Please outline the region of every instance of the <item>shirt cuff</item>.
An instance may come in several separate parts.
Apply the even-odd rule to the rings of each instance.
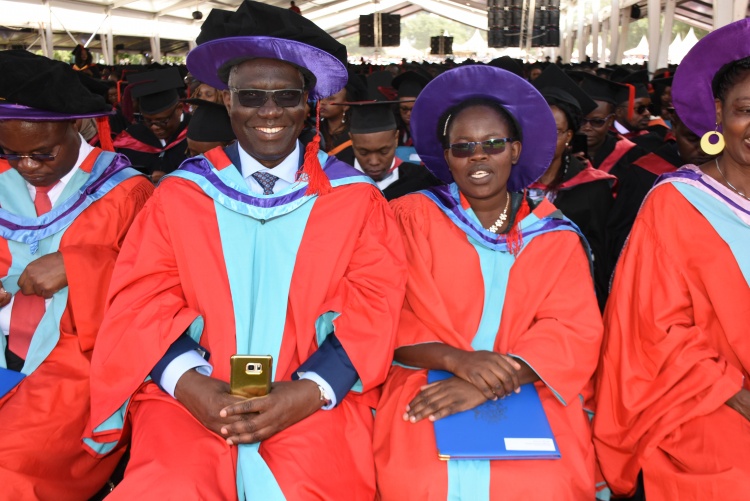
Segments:
[[[327,381],[318,375],[317,373],[308,371],[303,373],[297,373],[300,380],[305,379],[310,380],[321,386],[330,400],[329,404],[322,407],[323,410],[328,410],[332,409],[336,406],[337,402],[336,396],[332,388]]]
[[[159,385],[163,390],[173,397],[177,382],[188,370],[195,369],[200,373],[206,376],[211,376],[213,368],[195,349],[175,357],[163,371]]]

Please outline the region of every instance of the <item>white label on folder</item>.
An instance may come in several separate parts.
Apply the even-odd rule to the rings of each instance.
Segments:
[[[505,446],[506,450],[511,451],[550,451],[554,452],[556,450],[555,445],[553,440],[549,438],[504,438]]]

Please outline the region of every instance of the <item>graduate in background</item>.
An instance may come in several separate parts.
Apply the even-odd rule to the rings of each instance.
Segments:
[[[177,68],[164,69],[129,75],[128,81],[133,84],[132,96],[137,99],[141,115],[139,121],[128,126],[114,141],[115,148],[129,158],[134,166],[151,177],[152,181],[156,183],[164,175],[177,169],[186,157],[186,136],[190,115],[184,112],[179,91],[184,90],[184,83]]]
[[[634,160],[647,153],[634,143],[612,129],[615,118],[615,112],[617,104],[627,97],[628,87],[584,72],[569,72],[572,77],[581,80],[580,84],[585,93],[595,101],[597,107],[583,117],[579,131],[587,137],[587,148],[586,155],[594,167],[618,177],[625,171]]]
[[[750,323],[750,82],[750,19],[740,20],[708,34],[691,49],[676,72],[672,91],[674,107],[681,121],[700,138],[705,152],[719,157],[700,165],[686,165],[676,172],[665,175],[646,198],[627,241],[615,273],[605,317],[605,341],[597,377],[596,414],[593,421],[595,446],[602,471],[614,495],[630,495],[635,491],[637,476],[642,472],[646,498],[650,501],[674,500],[741,499],[750,491],[750,347],[747,328]]]
[[[79,500],[91,498],[108,480],[123,453],[124,447],[113,448],[107,458],[92,458],[80,440],[89,418],[90,358],[98,336],[111,274],[125,236],[136,216],[154,189],[152,183],[133,169],[126,157],[88,145],[77,131],[76,120],[94,118],[100,124],[103,137],[109,139],[107,118],[112,109],[103,98],[88,91],[70,65],[23,51],[1,51],[0,65],[5,71],[0,86],[0,176],[0,389],[0,485],[4,499],[25,500]],[[16,386],[7,384],[9,376],[18,379],[26,375]]]
[[[375,418],[375,453],[380,499],[385,501],[409,499],[435,500],[594,499],[594,458],[589,421],[582,404],[599,355],[602,327],[583,238],[574,226],[546,199],[536,202],[527,196],[525,188],[542,175],[553,158],[556,147],[555,121],[543,97],[525,79],[495,67],[474,65],[450,70],[430,81],[416,101],[412,123],[418,151],[426,166],[448,185],[401,197],[391,203],[406,244],[409,279],[396,342],[395,361],[385,384]],[[560,460],[440,461],[432,421],[514,392],[521,384],[534,382],[561,452]],[[454,373],[454,377],[426,386],[427,369],[439,369]]]
[[[388,201],[406,194],[442,184],[423,165],[405,162],[396,156],[398,137],[396,122],[392,109],[393,101],[377,102],[346,103],[351,112],[350,136],[352,145],[335,156],[369,176],[378,186]]]
[[[236,138],[226,107],[222,104],[196,99],[186,99],[184,102],[195,107],[187,129],[187,157],[193,157],[217,147],[224,147],[234,142]]]
[[[414,106],[414,101],[421,91],[430,80],[429,76],[423,72],[411,70],[403,73],[397,76],[392,80],[391,85],[396,89],[398,98],[400,102],[397,110],[399,135],[398,142],[398,146],[414,146],[411,135],[410,123],[411,119],[411,111]]]
[[[609,284],[609,277],[604,266],[605,242],[605,227],[613,201],[613,186],[617,179],[612,175],[592,167],[588,161],[573,154],[571,144],[580,126],[582,116],[587,115],[597,108],[597,104],[569,77],[555,65],[550,65],[532,83],[538,89],[549,105],[556,123],[557,140],[555,154],[550,165],[538,181],[530,185],[530,195],[538,197],[544,196],[578,226],[589,244],[594,263],[594,281],[600,308],[604,310]]]

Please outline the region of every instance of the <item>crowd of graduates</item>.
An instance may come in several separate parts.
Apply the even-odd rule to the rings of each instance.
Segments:
[[[0,484],[8,499],[544,499],[725,500],[750,496],[750,355],[746,339],[750,307],[750,20],[739,21],[705,36],[679,66],[649,71],[643,66],[525,62],[504,57],[485,63],[347,64],[346,48],[296,12],[246,0],[235,12],[212,10],[184,66],[101,66],[79,45],[72,66],[16,50],[0,52],[0,191],[0,416]],[[533,383],[559,448],[560,459],[439,460],[432,422],[512,394]],[[230,394],[230,357],[235,354],[272,355],[273,386],[267,395],[248,400]],[[453,376],[428,385],[429,370],[445,370]]]

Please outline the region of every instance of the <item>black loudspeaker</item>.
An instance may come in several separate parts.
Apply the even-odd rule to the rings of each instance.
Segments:
[[[400,20],[401,16],[397,14],[381,14],[381,45],[384,47],[398,47],[400,44]]]
[[[546,0],[548,1],[546,3],[547,7],[552,8],[559,9],[560,7],[560,0]]]
[[[640,7],[636,4],[631,6],[630,14],[630,18],[632,19],[636,19],[636,20],[641,18],[641,11]]]
[[[452,48],[453,38],[454,37],[436,36],[430,39],[431,54],[436,55],[448,55],[453,54]]]
[[[543,46],[558,47],[560,44],[560,34],[559,27],[553,26],[549,26],[545,34]]]
[[[505,24],[505,15],[506,11],[502,9],[498,8],[493,8],[488,11],[488,28],[502,28]]]
[[[505,0],[505,6],[509,8],[515,8],[522,9],[523,7],[523,0]]]
[[[370,15],[360,15],[359,24],[359,47],[374,47],[375,43],[374,34],[374,17],[371,13]]]
[[[490,28],[488,35],[488,47],[493,48],[502,48],[508,46],[505,42],[505,32],[503,28]]]
[[[114,48],[117,51],[125,50],[125,44],[123,43],[119,43],[121,44],[116,44]]]

